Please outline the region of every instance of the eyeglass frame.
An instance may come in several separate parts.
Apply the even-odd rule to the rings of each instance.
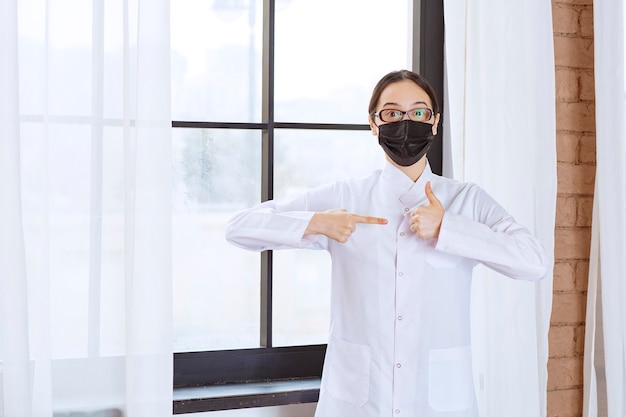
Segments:
[[[395,123],[403,120],[405,115],[408,115],[409,119],[413,121],[424,122],[429,121],[433,118],[434,114],[434,110],[427,107],[416,107],[416,108],[405,111],[390,108],[382,109],[377,112],[372,114],[373,117],[378,117],[382,122],[387,123]],[[381,111],[395,111],[401,114],[401,116],[399,119],[392,121],[384,121],[380,115]],[[430,114],[429,118],[424,120],[415,120],[411,118],[410,113],[416,110],[429,110]]]

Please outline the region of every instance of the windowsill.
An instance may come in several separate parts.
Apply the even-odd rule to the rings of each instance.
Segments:
[[[317,402],[319,396],[320,378],[304,378],[302,379],[247,383],[175,388],[173,396],[173,414],[178,414],[235,409]]]

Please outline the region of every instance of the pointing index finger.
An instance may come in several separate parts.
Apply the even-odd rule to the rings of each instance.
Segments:
[[[359,215],[355,214],[355,222],[357,223],[370,224],[380,224],[380,225],[388,223],[387,219],[376,217]]]

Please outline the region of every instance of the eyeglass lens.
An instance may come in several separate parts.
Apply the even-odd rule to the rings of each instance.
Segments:
[[[432,110],[425,108],[416,108],[406,112],[398,110],[392,109],[385,109],[380,111],[379,114],[380,119],[384,122],[394,122],[399,121],[403,119],[405,113],[408,114],[409,118],[414,121],[425,121],[429,120],[432,116]]]

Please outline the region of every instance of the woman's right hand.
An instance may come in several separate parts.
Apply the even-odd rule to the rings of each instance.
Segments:
[[[321,234],[339,242],[345,243],[356,229],[356,224],[372,224],[383,225],[388,223],[387,219],[382,218],[351,213],[344,209],[335,209],[327,211],[315,213],[311,219],[304,234]]]

